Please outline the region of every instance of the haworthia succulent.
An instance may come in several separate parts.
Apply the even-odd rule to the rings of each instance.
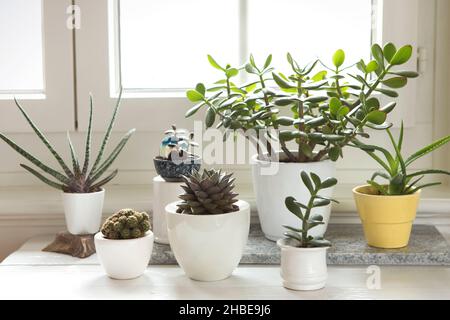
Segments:
[[[48,179],[44,176],[35,170],[28,166],[23,164],[20,164],[21,167],[28,171],[40,180],[50,186],[59,190],[63,190],[64,189],[64,185],[54,182]]]
[[[82,176],[86,176],[88,170],[89,164],[90,154],[91,142],[92,128],[93,108],[93,98],[91,94],[90,96],[89,119],[88,126],[85,149],[85,157],[82,172]]]
[[[78,159],[73,145],[71,139],[69,132],[67,132],[67,138],[69,145],[72,161],[73,170],[75,175],[77,176],[81,174],[81,171]]]

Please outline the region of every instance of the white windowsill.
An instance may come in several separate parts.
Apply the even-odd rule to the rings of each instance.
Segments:
[[[57,191],[45,186],[37,186],[27,187],[0,187],[0,221],[27,224],[45,220],[63,223],[63,209],[60,195]],[[152,205],[152,186],[148,185],[111,185],[107,186],[104,210],[104,216],[109,215],[121,208],[130,207],[140,210],[151,211]],[[432,189],[424,190],[418,211],[417,223],[450,224],[450,186],[442,186]],[[358,223],[359,221],[351,191],[353,186],[349,185],[341,185],[336,188],[334,197],[341,203],[333,206],[332,223]],[[250,202],[254,216],[256,217],[256,210],[255,199],[251,185],[238,185],[237,190],[241,199]]]

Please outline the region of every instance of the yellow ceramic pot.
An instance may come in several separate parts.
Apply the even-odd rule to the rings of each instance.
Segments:
[[[353,192],[359,214],[362,221],[365,236],[367,241],[370,246],[381,248],[402,248],[408,245],[413,222],[415,218],[420,196],[420,191],[410,195],[392,196],[388,196],[378,195],[373,187],[367,185],[354,188]]]

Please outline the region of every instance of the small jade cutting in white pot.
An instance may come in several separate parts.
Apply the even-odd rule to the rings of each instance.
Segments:
[[[179,196],[183,201],[169,204],[166,208],[169,243],[178,263],[183,269],[187,276],[194,280],[205,281],[217,281],[229,277],[238,265],[240,261],[248,238],[250,223],[250,207],[248,203],[237,199],[237,194],[233,192],[234,186],[234,179],[228,174],[214,170],[205,170],[201,173],[195,172],[190,177],[182,177],[185,183],[182,187],[186,193]]]
[[[103,225],[101,231],[95,235],[95,245],[98,257],[101,264],[109,276],[114,279],[131,279],[139,277],[145,272],[151,257],[154,240],[154,236],[152,231],[150,231],[150,222],[148,214],[144,212],[138,212],[131,209],[122,209],[107,219]]]
[[[0,138],[25,158],[31,162],[36,168],[21,164],[23,168],[48,185],[62,191],[62,196],[67,227],[68,231],[73,235],[95,234],[100,229],[105,191],[102,187],[112,180],[117,174],[119,170],[115,170],[106,176],[107,171],[118,156],[135,130],[129,130],[105,160],[104,153],[120,106],[121,96],[120,92],[113,114],[94,163],[90,164],[93,110],[93,100],[90,96],[90,107],[89,122],[85,146],[84,162],[80,162],[68,132],[67,137],[70,150],[72,164],[70,168],[35,124],[16,100],[17,106],[38,137],[44,144],[57,161],[63,172],[49,166],[43,163],[0,132]],[[40,169],[43,173],[36,170]]]
[[[304,171],[301,171],[301,179],[311,195],[307,204],[299,203],[292,197],[285,198],[285,204],[288,210],[298,218],[301,222],[300,227],[284,226],[288,231],[284,234],[287,238],[278,240],[277,244],[281,249],[281,274],[283,281],[283,286],[289,289],[296,290],[316,290],[324,287],[327,279],[327,265],[326,258],[327,250],[332,244],[321,237],[314,237],[310,235],[310,230],[323,224],[323,215],[313,213],[317,208],[329,206],[333,202],[338,202],[330,198],[324,197],[319,194],[322,190],[334,187],[337,183],[336,178],[328,178],[322,181],[319,176],[313,173],[308,174]]]

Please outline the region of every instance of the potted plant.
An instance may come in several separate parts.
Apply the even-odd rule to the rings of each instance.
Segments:
[[[144,212],[138,212],[131,209],[122,209],[108,218],[103,225],[101,229],[94,237],[96,250],[99,260],[109,277],[116,279],[131,279],[136,278],[143,274],[150,260],[152,252],[154,237],[152,231],[150,231],[150,223],[148,214]]]
[[[250,207],[248,203],[237,199],[237,194],[233,192],[234,186],[234,179],[231,174],[227,174],[213,169],[205,170],[201,173],[195,171],[190,177],[182,177],[185,183],[182,187],[186,192],[179,197],[182,201],[169,204],[166,208],[166,214],[169,242],[178,263],[183,269],[187,276],[195,280],[204,281],[216,281],[224,279],[230,276],[239,263],[248,238],[250,222]]]
[[[198,145],[193,140],[193,133],[189,133],[183,129],[177,129],[175,125],[172,125],[172,129],[165,132],[165,136],[160,145],[160,155],[154,158],[154,165],[157,172],[165,181],[172,182],[177,182],[182,181],[181,177],[184,175],[189,175],[195,170],[200,170],[200,157],[193,152],[193,147]]]
[[[416,171],[412,172],[407,168],[417,160],[450,142],[450,136],[446,136],[405,158],[402,154],[403,137],[404,133],[402,123],[398,140],[395,140],[390,130],[386,130],[394,150],[393,154],[380,146],[366,145],[355,139],[355,146],[363,150],[381,166],[383,171],[375,172],[367,184],[354,188],[353,192],[359,214],[362,222],[367,243],[371,246],[381,248],[399,248],[406,247],[409,241],[412,225],[415,218],[420,197],[421,189],[428,187],[439,185],[441,182],[422,182],[426,175],[442,174],[450,175],[448,171],[432,169]],[[377,178],[385,179],[387,183],[376,182]]]
[[[308,173],[302,170],[301,177],[303,183],[309,192],[309,199],[307,203],[300,203],[293,197],[286,197],[285,202],[286,209],[293,214],[295,218],[300,220],[302,224],[298,227],[282,226],[288,230],[285,233],[286,238],[277,240],[277,244],[281,249],[281,273],[284,287],[294,290],[316,290],[324,287],[327,279],[327,274],[326,251],[331,245],[330,241],[325,240],[321,237],[313,237],[310,230],[324,224],[323,216],[316,213],[318,208],[329,206],[332,201],[337,202],[337,201],[319,194],[323,190],[334,187],[337,183],[336,178],[328,178],[322,181],[318,175],[314,173]]]
[[[395,101],[383,106],[374,93],[394,98],[399,95],[394,89],[404,87],[410,78],[419,76],[416,72],[394,70],[396,66],[406,63],[412,55],[412,47],[408,45],[398,49],[391,42],[382,48],[376,43],[372,48],[373,60],[369,62],[360,61],[355,65],[344,67],[345,53],[339,49],[332,57],[333,67],[329,67],[317,60],[303,67],[293,59],[292,54],[287,54],[287,60],[292,70],[288,76],[271,68],[272,55],[269,55],[262,66],[258,66],[252,55],[243,68],[235,68],[228,65],[222,66],[209,55],[208,58],[211,65],[222,72],[225,76],[208,89],[201,83],[186,93],[189,100],[197,104],[187,111],[186,116],[190,117],[202,108],[206,108],[206,128],[212,127],[217,121],[217,128],[225,128],[225,134],[231,131],[240,130],[245,133],[249,131],[256,131],[256,140],[263,143],[258,143],[258,154],[253,157],[253,184],[255,190],[259,217],[263,231],[266,237],[272,240],[279,239],[283,233],[281,225],[295,223],[294,218],[287,214],[281,199],[293,195],[302,202],[307,202],[307,193],[305,189],[296,187],[296,177],[300,171],[315,172],[323,179],[335,173],[335,163],[343,154],[343,149],[356,137],[368,137],[365,128],[382,129],[388,127],[387,116],[396,106]],[[325,207],[320,211],[325,223],[311,232],[315,235],[324,235],[329,218],[331,208]],[[240,72],[244,72],[253,80],[243,85],[236,84],[233,80]],[[278,163],[278,173],[271,175],[264,175],[261,170],[272,163]],[[271,134],[269,128],[278,131],[278,139]],[[332,189],[328,189],[327,196],[332,196]],[[279,150],[273,146],[279,143]],[[251,135],[245,135],[252,141]],[[280,115],[290,113],[290,116]]]
[[[63,172],[46,165],[0,132],[0,138],[38,168],[33,168],[22,163],[20,166],[48,185],[61,191],[64,207],[67,229],[72,235],[95,234],[100,229],[105,190],[103,186],[112,180],[117,175],[118,169],[104,176],[107,171],[123,149],[133,133],[135,129],[128,131],[106,159],[102,159],[120,106],[121,94],[120,94],[104,137],[101,146],[93,164],[90,163],[91,153],[92,125],[93,113],[93,98],[90,96],[90,105],[89,122],[85,147],[84,161],[81,163],[76,153],[69,134],[67,136],[72,162],[72,169],[67,165],[45,136],[34,123],[19,103],[15,100],[17,106],[38,137],[49,150],[62,168]]]

